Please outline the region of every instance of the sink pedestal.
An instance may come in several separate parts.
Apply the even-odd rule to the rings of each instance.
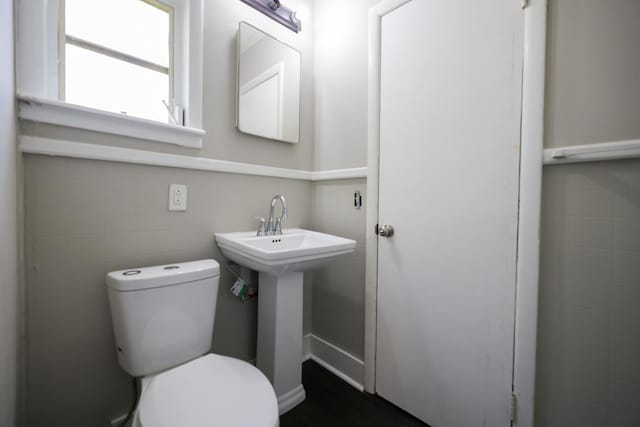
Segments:
[[[332,235],[301,229],[284,229],[280,235],[256,236],[256,232],[216,233],[216,242],[225,256],[247,269],[259,271],[258,309],[257,366],[271,382],[277,395],[280,415],[286,412],[305,400],[305,392],[302,383],[303,334],[303,276],[302,272],[325,265],[336,257],[352,253],[356,246],[356,241]]]
[[[278,275],[259,272],[258,309],[257,366],[271,382],[278,398],[279,413],[283,414],[296,406],[305,399],[305,392],[302,382],[303,336],[303,272],[289,272]]]

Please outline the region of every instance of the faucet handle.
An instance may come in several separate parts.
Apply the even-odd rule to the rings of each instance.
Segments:
[[[259,221],[259,226],[256,235],[259,236],[264,236],[266,231],[266,219],[262,217],[255,217],[255,219]]]

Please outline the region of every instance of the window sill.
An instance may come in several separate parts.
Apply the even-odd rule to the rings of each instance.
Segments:
[[[203,147],[204,130],[168,124],[104,111],[80,106],[63,102],[23,96],[19,96],[19,119],[70,127],[148,140],[156,142],[172,144],[185,147],[199,149]]]

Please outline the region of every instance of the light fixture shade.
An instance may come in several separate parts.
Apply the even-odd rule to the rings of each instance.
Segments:
[[[285,6],[281,5],[279,1],[269,0],[240,0],[247,4],[293,31],[297,33],[301,32],[301,21],[295,16],[295,12]]]

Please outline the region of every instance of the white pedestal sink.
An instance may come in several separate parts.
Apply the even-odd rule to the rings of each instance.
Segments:
[[[225,256],[243,266],[259,271],[257,366],[271,381],[277,394],[280,414],[285,413],[303,401],[306,395],[302,384],[301,368],[303,355],[303,307],[303,271],[326,264],[334,257],[353,252],[357,243],[352,240],[326,234],[300,229],[284,229],[282,235],[266,236],[257,237],[255,232],[219,233],[215,235],[217,244]]]

